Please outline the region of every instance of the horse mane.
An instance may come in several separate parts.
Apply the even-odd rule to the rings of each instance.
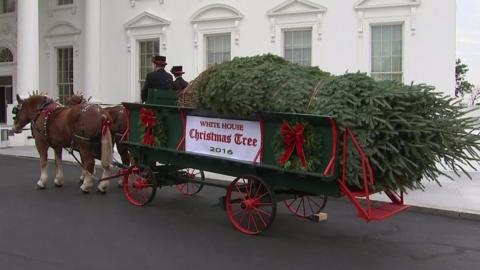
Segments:
[[[71,106],[88,102],[90,100],[85,98],[82,92],[74,92],[73,94],[69,96],[66,100],[65,105],[70,106]]]
[[[29,97],[41,96],[43,97],[48,96],[48,92],[46,91],[35,90],[30,93],[28,93],[29,95]]]

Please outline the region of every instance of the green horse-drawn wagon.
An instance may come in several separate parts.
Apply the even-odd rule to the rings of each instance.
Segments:
[[[339,133],[334,119],[330,117],[304,114],[262,112],[250,117],[240,117],[233,115],[220,115],[208,110],[180,107],[176,106],[176,93],[172,91],[152,90],[146,104],[124,103],[129,113],[129,131],[125,140],[136,163],[125,174],[123,185],[125,195],[131,204],[144,206],[152,200],[158,187],[176,185],[183,194],[194,195],[206,185],[226,188],[226,196],[222,197],[229,220],[242,233],[257,234],[267,229],[275,218],[277,203],[282,200],[292,213],[302,217],[311,217],[319,213],[325,205],[328,196],[336,197],[347,196],[353,203],[362,218],[368,220],[381,220],[405,209],[402,194],[383,190],[393,202],[376,205],[369,199],[374,179],[372,169],[353,133],[349,130]],[[354,145],[362,158],[363,176],[363,188],[353,188],[346,183],[346,166],[346,145]],[[204,171],[217,173],[234,177],[233,182],[206,179]]]

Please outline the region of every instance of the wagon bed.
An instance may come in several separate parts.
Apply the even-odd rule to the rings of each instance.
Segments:
[[[284,201],[288,209],[297,216],[312,217],[324,208],[328,196],[337,197],[346,196],[358,210],[359,216],[366,220],[382,220],[406,209],[403,203],[403,194],[387,190],[383,190],[393,202],[376,205],[370,200],[371,187],[374,182],[373,172],[366,157],[352,132],[348,129],[340,134],[333,117],[304,114],[269,112],[261,112],[254,116],[248,117],[220,114],[211,111],[198,109],[156,104],[123,103],[128,112],[129,131],[125,142],[136,162],[124,179],[124,191],[127,198],[134,205],[145,205],[152,200],[158,186],[176,185],[183,194],[192,195],[198,193],[204,185],[227,188],[226,196],[220,199],[224,204],[229,218],[234,227],[247,234],[257,234],[267,230],[275,217],[277,202]],[[279,163],[278,141],[282,139],[280,131],[287,123],[301,123],[309,126],[320,138],[321,150],[316,158],[319,164],[314,171],[290,168]],[[237,123],[243,123],[247,126],[252,126],[257,139],[245,139],[242,146],[251,158],[246,160],[234,156],[236,151],[228,148],[228,143],[219,143],[209,146],[210,141],[195,140],[199,130],[191,128],[200,123],[218,123],[211,128],[202,126],[206,130],[204,136],[216,127],[232,127]],[[346,180],[346,168],[339,164],[346,164],[346,140],[351,140],[362,157],[364,181],[362,189],[351,190]],[[175,99],[174,92],[157,90],[153,98],[149,95],[149,102],[173,104]],[[204,170],[234,177],[234,181],[225,183],[205,179]],[[249,153],[246,144],[253,145],[255,141],[256,150]],[[235,132],[246,138],[247,130]],[[340,147],[340,139],[344,146]],[[232,152],[232,158],[227,156]]]

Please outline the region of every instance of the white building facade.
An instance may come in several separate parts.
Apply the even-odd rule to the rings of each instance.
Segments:
[[[366,72],[378,79],[396,79],[408,84],[412,82],[430,84],[452,96],[455,88],[455,50],[456,4],[454,0],[220,0],[0,0],[0,125],[5,129],[12,124],[11,110],[15,102],[15,94],[26,97],[30,91],[39,89],[61,99],[72,91],[81,91],[99,102],[112,104],[139,100],[141,84],[147,72],[151,70],[150,57],[157,54],[167,56],[168,67],[181,64],[185,72],[184,78],[190,80],[211,65],[239,56],[249,56],[266,53],[277,54],[299,64],[317,66],[326,71],[336,74],[359,71]],[[9,145],[25,144],[25,139],[17,136],[10,139]]]

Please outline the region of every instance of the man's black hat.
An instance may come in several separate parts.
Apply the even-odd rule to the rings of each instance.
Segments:
[[[159,55],[152,57],[152,62],[156,64],[157,65],[165,65],[167,64],[166,59],[166,57],[164,56],[157,56]]]
[[[173,66],[171,70],[171,73],[176,75],[180,74],[184,74],[186,72],[183,72],[183,67],[181,66]]]

